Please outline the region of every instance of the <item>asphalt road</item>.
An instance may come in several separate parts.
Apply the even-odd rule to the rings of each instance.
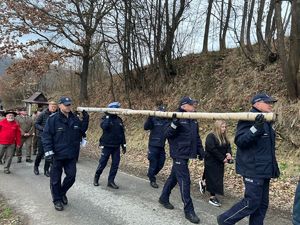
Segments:
[[[107,187],[107,175],[109,168],[108,166],[100,179],[100,187],[95,187],[92,185],[94,172],[97,165],[96,161],[85,159],[80,160],[77,166],[77,175],[76,182],[67,194],[69,203],[61,213],[55,210],[52,203],[49,185],[49,179],[42,174],[38,176],[33,174],[33,164],[23,162],[17,165],[15,158],[11,168],[11,175],[3,174],[3,166],[0,164],[0,193],[8,199],[8,203],[19,212],[25,215],[28,219],[28,224],[49,225],[71,225],[75,224],[86,225],[148,225],[164,225],[171,224],[175,225],[192,224],[184,218],[183,207],[178,188],[174,190],[171,196],[170,202],[175,206],[175,210],[168,210],[164,208],[157,202],[162,189],[162,183],[159,183],[161,188],[157,189],[151,188],[148,181],[119,171],[117,175],[116,182],[121,188],[117,190],[113,190]],[[197,196],[193,198],[195,210],[201,220],[201,224],[210,225],[216,225],[216,216],[229,207],[226,205],[220,208],[213,207]],[[291,221],[269,211],[264,225],[290,225]],[[237,224],[244,225],[248,224],[246,219]]]

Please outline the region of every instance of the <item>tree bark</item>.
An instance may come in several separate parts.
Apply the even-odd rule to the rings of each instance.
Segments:
[[[278,42],[278,48],[280,57],[282,72],[287,86],[288,94],[291,99],[295,99],[297,97],[297,93],[294,87],[293,77],[288,63],[286,50],[285,47],[283,26],[281,14],[281,2],[276,0],[275,5],[275,13],[277,30]]]
[[[241,30],[240,39],[240,43],[243,47],[245,44],[245,26],[247,17],[248,9],[248,0],[244,0],[243,14],[242,21]]]
[[[220,49],[221,51],[226,49],[226,36],[229,25],[230,16],[231,16],[232,0],[228,0],[228,5],[226,18],[225,23],[222,34],[222,36],[220,44]]]
[[[253,50],[251,42],[251,31],[252,19],[254,10],[255,0],[251,0],[251,5],[248,17],[247,28],[246,36],[247,38],[247,47],[248,51],[253,52]]]
[[[265,0],[260,0],[259,8],[258,11],[256,27],[256,34],[258,42],[259,47],[259,51],[261,51],[263,49],[264,41],[262,31],[262,25],[263,15],[265,4]]]
[[[205,26],[205,30],[203,44],[202,52],[205,53],[209,52],[208,51],[208,40],[210,24],[211,13],[212,9],[213,0],[209,0],[209,2],[207,12],[206,22]]]
[[[275,2],[275,0],[271,0],[270,2],[269,9],[267,16],[266,23],[265,34],[265,38],[267,46],[271,49],[271,43],[273,30],[272,29],[272,20],[274,12]]]
[[[88,100],[88,93],[87,86],[88,80],[89,68],[89,64],[90,58],[88,56],[84,56],[86,57],[83,57],[82,67],[82,71],[80,75],[80,93],[79,100],[80,98],[80,103],[85,102],[83,101]]]

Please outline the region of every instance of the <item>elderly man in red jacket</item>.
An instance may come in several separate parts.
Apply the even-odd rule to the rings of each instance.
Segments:
[[[16,148],[19,148],[21,144],[21,132],[19,124],[15,121],[15,119],[16,113],[12,111],[8,111],[3,115],[5,115],[5,119],[1,120],[0,123],[0,159],[2,158],[5,153],[6,153],[7,160],[6,161],[6,165],[4,165],[4,173],[9,174],[10,172],[9,167],[10,169],[11,162]]]

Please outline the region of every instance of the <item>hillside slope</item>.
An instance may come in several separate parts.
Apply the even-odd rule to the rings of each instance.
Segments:
[[[238,50],[231,50],[223,54],[213,53],[205,56],[201,55],[192,55],[176,60],[176,65],[178,74],[170,84],[166,85],[164,94],[155,94],[151,90],[141,91],[137,90],[130,93],[133,109],[152,109],[156,100],[161,99],[168,104],[168,111],[176,110],[178,101],[183,96],[187,95],[199,100],[198,112],[247,112],[250,108],[250,99],[257,92],[264,91],[278,99],[275,110],[278,115],[278,119],[274,125],[277,131],[277,141],[278,157],[282,174],[281,178],[272,183],[271,193],[272,205],[286,210],[290,210],[297,178],[300,173],[300,139],[299,135],[300,125],[300,103],[291,103],[286,100],[287,92],[278,63],[267,66],[263,71],[252,67],[240,54]],[[143,130],[143,124],[146,118],[141,116],[123,117],[125,122],[128,147],[128,153],[121,162],[121,168],[129,170],[138,175],[145,177],[148,165],[147,156],[148,133]],[[112,99],[109,88],[109,79],[103,83],[96,84],[97,88],[90,91],[90,107],[105,107]],[[95,157],[100,155],[97,147],[100,134],[99,123],[99,114],[92,113],[90,126],[88,134],[89,148],[84,152]],[[235,175],[234,166],[227,166],[226,171],[225,187],[227,195],[240,195],[243,191],[241,178]],[[192,160],[190,164],[192,181],[197,188],[197,182],[202,175],[203,167],[203,162]],[[116,100],[121,102],[123,108],[127,108],[123,84],[120,78],[116,77],[114,81]],[[203,143],[207,134],[211,129],[212,121],[200,121],[200,132]],[[228,121],[229,135],[232,140],[235,131],[236,121]],[[164,180],[171,166],[169,159],[159,178]],[[153,82],[149,75],[148,82]]]

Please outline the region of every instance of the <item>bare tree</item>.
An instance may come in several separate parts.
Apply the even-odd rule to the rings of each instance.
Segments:
[[[254,12],[255,0],[251,0],[251,4],[249,13],[248,17],[247,26],[246,36],[247,44],[247,48],[250,52],[254,52],[253,51],[251,40],[251,29],[253,14]]]
[[[203,44],[202,52],[205,53],[209,52],[208,51],[208,39],[209,35],[210,21],[212,8],[213,2],[213,0],[209,0],[208,3],[207,14],[206,19],[205,30]]]
[[[224,1],[222,0],[221,15],[220,30],[219,39],[220,49],[221,51],[226,49],[226,36],[229,25],[230,16],[231,14],[232,4],[232,0],[228,0],[227,11],[226,17],[224,25],[223,24],[223,15]]]
[[[283,75],[286,83],[288,92],[290,99],[294,100],[300,97],[300,82],[299,67],[300,45],[300,0],[296,0],[292,2],[291,11],[292,9],[292,19],[290,43],[290,47],[289,54],[286,50],[284,33],[282,20],[281,13],[281,1],[275,1],[275,13],[277,30],[278,42],[278,47]]]
[[[115,2],[111,0],[89,0],[81,1],[73,0],[51,1],[44,1],[22,0],[17,1],[11,0],[7,0],[5,6],[0,14],[0,23],[2,35],[11,37],[10,42],[13,47],[18,46],[16,37],[30,33],[36,35],[37,39],[33,42],[29,42],[27,46],[36,44],[49,46],[53,46],[65,56],[74,56],[82,58],[82,66],[79,74],[81,79],[80,92],[80,100],[83,101],[88,98],[87,88],[87,84],[89,72],[89,62],[98,52],[101,48],[103,42],[101,41],[96,45],[92,43],[94,36],[98,32],[99,25],[108,14]]]

